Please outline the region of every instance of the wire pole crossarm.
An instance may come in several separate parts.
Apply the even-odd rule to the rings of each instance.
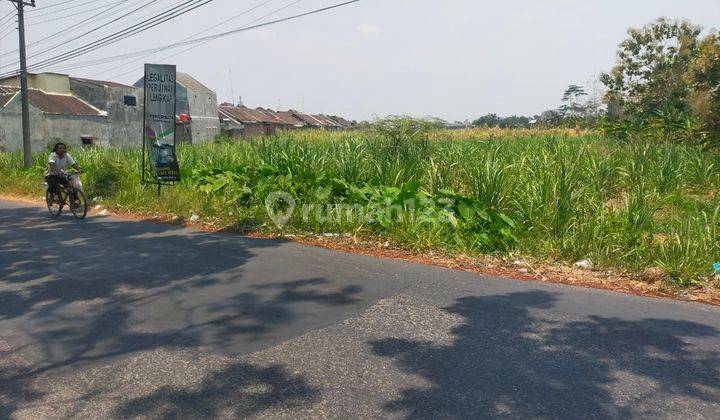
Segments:
[[[16,7],[18,7],[17,4],[21,4],[26,6],[35,7],[35,0],[27,1],[21,1],[23,2],[16,0],[8,0],[14,3],[16,3]]]
[[[24,167],[28,168],[32,166],[32,155],[30,131],[27,74],[24,21],[24,6],[35,7],[35,1],[9,0],[14,3],[17,9],[19,38],[20,70],[20,83],[21,91],[22,113],[23,149],[23,155]]]

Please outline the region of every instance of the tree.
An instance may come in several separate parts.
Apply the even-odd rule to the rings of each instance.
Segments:
[[[689,99],[692,110],[700,119],[705,129],[716,137],[720,137],[720,32],[710,34],[700,41],[696,54],[685,75],[685,80],[691,88]]]
[[[489,114],[482,116],[475,120],[472,124],[474,126],[481,127],[485,126],[486,127],[494,127],[500,125],[502,119],[498,115],[493,113],[489,113]]]
[[[564,92],[562,100],[562,104],[559,109],[561,116],[565,119],[578,119],[585,118],[586,114],[586,107],[582,98],[588,96],[583,87],[573,84],[571,84]]]
[[[609,116],[613,119],[631,119],[635,117],[649,116],[658,111],[677,113],[684,113],[690,110],[688,99],[688,84],[684,77],[698,47],[698,36],[701,31],[700,27],[683,20],[671,20],[661,18],[656,21],[639,29],[632,28],[628,30],[628,38],[621,43],[617,55],[617,63],[610,73],[602,73],[601,80],[608,90],[605,95]]]
[[[525,127],[529,126],[529,117],[513,115],[505,118],[501,118],[500,127],[505,128],[518,128]]]

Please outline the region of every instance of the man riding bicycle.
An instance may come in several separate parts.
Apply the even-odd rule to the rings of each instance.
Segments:
[[[45,173],[45,179],[52,197],[56,197],[59,184],[68,187],[67,168],[71,167],[79,173],[83,173],[81,168],[67,151],[67,147],[64,143],[60,142],[54,145],[53,150],[48,159],[48,167]],[[72,202],[75,203],[77,197],[71,197]]]

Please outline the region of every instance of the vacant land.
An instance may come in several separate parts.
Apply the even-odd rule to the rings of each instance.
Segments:
[[[279,231],[267,214],[266,204],[276,213],[288,212],[285,200],[266,200],[272,192],[286,191],[297,204],[284,230],[287,234],[327,233],[379,238],[414,251],[472,255],[489,254],[525,256],[543,260],[569,263],[589,258],[595,267],[641,273],[649,269],[675,286],[714,283],[712,264],[720,258],[720,196],[720,154],[703,146],[657,142],[619,142],[588,131],[482,130],[420,132],[416,131],[293,132],[247,142],[222,141],[198,146],[182,145],[178,151],[183,180],[179,186],[165,188],[159,197],[154,187],[140,185],[141,150],[119,149],[70,149],[71,153],[87,171],[83,181],[89,196],[114,209],[142,213],[161,213],[205,221],[217,227],[246,232],[272,233]],[[46,154],[36,154],[31,170],[22,169],[19,153],[0,154],[0,171],[6,192],[40,197],[43,193],[42,176]]]

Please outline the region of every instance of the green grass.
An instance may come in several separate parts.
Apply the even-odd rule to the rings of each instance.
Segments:
[[[74,149],[70,151],[86,170],[83,180],[90,197],[101,196],[106,205],[123,210],[170,213],[187,218],[192,213],[218,225],[243,230],[276,231],[265,211],[265,198],[273,191],[288,191],[300,206],[310,203],[321,204],[308,214],[324,216],[304,221],[298,208],[285,230],[295,233],[332,232],[389,238],[400,245],[420,251],[437,250],[448,253],[525,255],[565,263],[588,257],[598,266],[640,271],[649,266],[661,266],[678,286],[708,281],[713,261],[720,259],[720,199],[718,195],[720,155],[696,145],[620,142],[592,133],[472,130],[458,132],[440,131],[404,137],[384,132],[293,132],[247,142],[220,141],[198,146],[183,145],[178,149],[183,181],[179,186],[165,188],[159,198],[154,187],[140,185],[140,151],[127,149]],[[45,153],[35,155],[33,168],[24,170],[20,153],[0,153],[0,171],[7,192],[41,197]],[[337,203],[367,208],[384,204],[394,209],[393,217],[380,217],[372,221],[350,220],[334,207]]]

